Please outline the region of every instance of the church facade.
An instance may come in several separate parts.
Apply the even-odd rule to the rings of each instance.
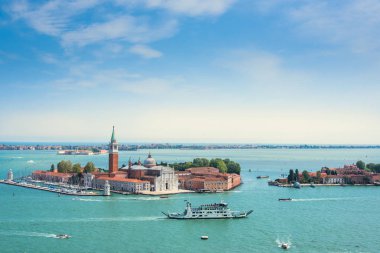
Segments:
[[[175,173],[174,169],[170,167],[166,166],[157,165],[155,160],[150,153],[147,158],[142,165],[140,161],[137,165],[132,165],[131,160],[128,166],[120,169],[128,172],[128,177],[141,180],[148,181],[150,182],[150,191],[178,191],[178,177]]]
[[[84,176],[85,185],[97,189],[103,189],[107,180],[111,190],[115,191],[137,193],[147,193],[151,192],[162,193],[174,193],[178,191],[178,177],[172,167],[157,165],[156,160],[149,154],[142,165],[139,159],[138,165],[133,165],[130,159],[128,166],[119,169],[118,163],[119,161],[118,144],[115,137],[115,130],[113,126],[112,134],[109,146],[109,163],[108,173],[85,173]]]

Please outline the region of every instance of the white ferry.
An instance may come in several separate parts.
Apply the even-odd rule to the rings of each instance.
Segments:
[[[240,218],[244,218],[253,212],[253,210],[247,211],[231,211],[228,206],[228,204],[222,201],[219,203],[209,204],[205,204],[198,207],[193,208],[190,202],[187,201],[185,211],[182,213],[167,213],[161,212],[166,216],[171,219],[219,219]]]

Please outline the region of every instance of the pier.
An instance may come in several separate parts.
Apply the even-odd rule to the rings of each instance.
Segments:
[[[15,186],[22,187],[32,189],[40,190],[64,195],[79,196],[108,196],[106,195],[93,192],[75,192],[75,191],[64,188],[60,188],[54,189],[44,186],[40,186],[24,182],[19,183],[14,181],[4,180],[0,180],[0,183]]]

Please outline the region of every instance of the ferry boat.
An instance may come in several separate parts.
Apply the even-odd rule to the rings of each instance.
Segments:
[[[228,204],[222,201],[220,203],[208,204],[201,205],[198,207],[192,207],[191,203],[187,201],[185,211],[182,213],[169,213],[161,212],[166,216],[171,219],[219,219],[240,218],[244,218],[253,212],[253,210],[247,211],[231,211],[228,206]]]
[[[263,179],[268,178],[270,177],[265,175],[261,175],[256,177],[258,179]]]

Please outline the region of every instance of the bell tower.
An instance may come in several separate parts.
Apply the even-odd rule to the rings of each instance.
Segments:
[[[109,174],[114,173],[118,171],[118,144],[115,138],[115,136],[114,125],[113,127],[111,139],[109,146]]]

